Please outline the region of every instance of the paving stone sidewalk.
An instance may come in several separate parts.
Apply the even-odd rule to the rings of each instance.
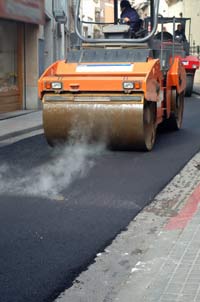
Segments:
[[[152,242],[148,251],[138,261],[133,269],[128,280],[124,283],[113,301],[124,302],[200,302],[200,206],[200,154],[197,154],[163,191],[159,195],[155,201],[140,214],[139,220],[144,220],[150,214],[151,210],[159,215],[162,215],[158,208],[162,205],[166,203],[165,210],[168,206],[174,213],[169,213],[169,218],[165,221],[157,234],[156,240]],[[174,191],[179,192],[172,196],[174,187]],[[174,207],[170,206],[174,201]],[[168,217],[165,212],[164,216]],[[154,220],[158,219],[155,216]]]

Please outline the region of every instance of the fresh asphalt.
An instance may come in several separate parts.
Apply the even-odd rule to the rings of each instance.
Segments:
[[[74,278],[92,262],[96,254],[104,249],[118,233],[126,228],[129,223],[146,204],[150,203],[153,198],[180,170],[200,148],[200,126],[199,122],[200,108],[200,102],[198,98],[192,97],[186,101],[183,127],[181,131],[170,133],[159,134],[154,150],[150,153],[130,152],[114,152],[103,150],[98,156],[91,154],[88,159],[94,164],[81,178],[76,176],[68,187],[62,189],[57,196],[40,196],[28,193],[30,188],[36,183],[40,175],[32,173],[32,171],[53,161],[56,155],[47,145],[43,135],[35,136],[1,148],[0,155],[1,198],[0,207],[0,245],[1,249],[0,266],[0,292],[1,302],[9,302],[13,301],[22,302],[42,302],[53,301],[61,291],[70,286]],[[28,178],[31,174],[30,181],[20,182],[24,177]]]

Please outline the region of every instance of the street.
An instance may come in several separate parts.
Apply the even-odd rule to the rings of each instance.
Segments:
[[[200,111],[200,98],[194,95],[190,98],[186,98],[183,125],[181,131],[173,132],[158,133],[156,143],[152,152],[124,152],[106,150],[104,145],[69,145],[54,149],[48,146],[43,135],[34,136],[0,148],[0,187],[1,191],[0,216],[0,248],[1,252],[0,263],[0,292],[1,302],[50,302],[55,300],[65,289],[70,287],[75,278],[93,262],[96,255],[104,250],[121,231],[125,229],[133,219],[166,185],[200,149],[200,125],[199,121]],[[122,279],[124,274],[122,270]]]

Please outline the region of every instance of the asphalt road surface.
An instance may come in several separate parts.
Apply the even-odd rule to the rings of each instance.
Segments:
[[[70,287],[75,277],[92,263],[95,255],[103,250],[129,223],[180,170],[200,148],[200,99],[193,97],[186,100],[183,127],[181,131],[158,134],[156,145],[152,152],[114,152],[106,150],[103,145],[93,146],[69,146],[54,150],[47,146],[45,139],[43,135],[34,136],[4,147],[0,147],[0,284],[0,302],[49,302],[54,300],[65,288]]]

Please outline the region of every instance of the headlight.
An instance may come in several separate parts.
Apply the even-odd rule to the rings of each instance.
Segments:
[[[123,88],[126,89],[134,89],[134,83],[132,82],[123,82]]]
[[[62,89],[62,83],[60,82],[53,82],[51,83],[52,89]]]
[[[187,61],[182,61],[182,64],[187,66],[188,64],[189,66],[189,62]]]
[[[193,64],[192,67],[194,69],[198,68],[198,66]]]

